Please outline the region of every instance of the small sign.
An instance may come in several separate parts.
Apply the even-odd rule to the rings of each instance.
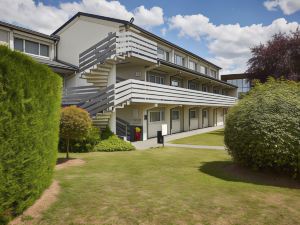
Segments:
[[[162,124],[162,136],[164,136],[168,134],[168,128],[167,124]]]

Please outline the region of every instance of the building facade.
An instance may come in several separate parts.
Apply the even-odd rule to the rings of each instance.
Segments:
[[[221,80],[219,74],[221,68],[206,60],[127,21],[84,13],[78,13],[49,36],[14,26],[0,26],[0,41],[14,49],[31,55],[39,61],[50,66],[64,78],[64,90],[63,105],[76,105],[87,110],[91,115],[94,125],[104,129],[108,125],[114,133],[131,141],[148,139],[156,136],[161,129],[163,124],[167,127],[167,133],[170,134],[213,126],[223,125],[228,108],[235,104],[237,97],[237,87]],[[140,131],[140,135],[135,134]]]
[[[240,98],[245,94],[251,89],[252,85],[251,81],[247,78],[247,74],[245,73],[241,73],[243,74],[230,74],[222,75],[220,79],[226,82],[234,85],[238,87],[237,92],[238,98]]]

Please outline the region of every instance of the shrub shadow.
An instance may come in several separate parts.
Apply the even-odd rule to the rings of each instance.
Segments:
[[[259,185],[263,185],[279,187],[296,189],[300,189],[300,180],[295,180],[287,176],[266,171],[254,171],[248,168],[238,165],[231,161],[213,161],[211,162],[206,162],[201,166],[199,167],[199,171],[214,177],[233,182],[242,182],[255,184]]]
[[[67,162],[67,161],[76,159],[77,158],[73,158],[69,157],[71,158],[57,158],[56,165],[57,165]]]

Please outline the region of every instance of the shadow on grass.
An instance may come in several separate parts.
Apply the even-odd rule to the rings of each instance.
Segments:
[[[218,130],[217,130],[206,133],[207,134],[211,134],[219,136],[224,136],[224,130],[222,129]]]
[[[67,161],[76,159],[77,158],[73,158],[69,157],[71,158],[57,158],[56,165],[57,165],[67,162]]]
[[[202,172],[215,177],[228,181],[235,182],[239,182],[250,183],[260,185],[280,187],[298,189],[300,189],[300,180],[293,180],[292,178],[282,175],[274,174],[276,173],[254,171],[248,168],[243,167],[234,163],[230,161],[215,161],[211,162],[207,162],[198,168]]]

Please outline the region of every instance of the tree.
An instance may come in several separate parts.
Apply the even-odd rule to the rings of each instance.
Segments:
[[[60,130],[60,137],[64,139],[65,139],[67,145],[66,154],[66,158],[69,158],[69,150],[70,140],[80,140],[86,137],[92,125],[92,122],[89,116],[88,112],[83,109],[79,108],[75,106],[70,106],[63,108],[61,113]]]
[[[291,33],[290,35],[282,33],[275,34],[272,39],[265,44],[261,44],[252,48],[251,47],[252,57],[248,62],[248,66],[247,75],[250,80],[257,79],[262,82],[266,82],[267,78],[270,76],[277,78],[283,77],[289,80],[300,81],[300,31],[298,28],[296,31]]]

